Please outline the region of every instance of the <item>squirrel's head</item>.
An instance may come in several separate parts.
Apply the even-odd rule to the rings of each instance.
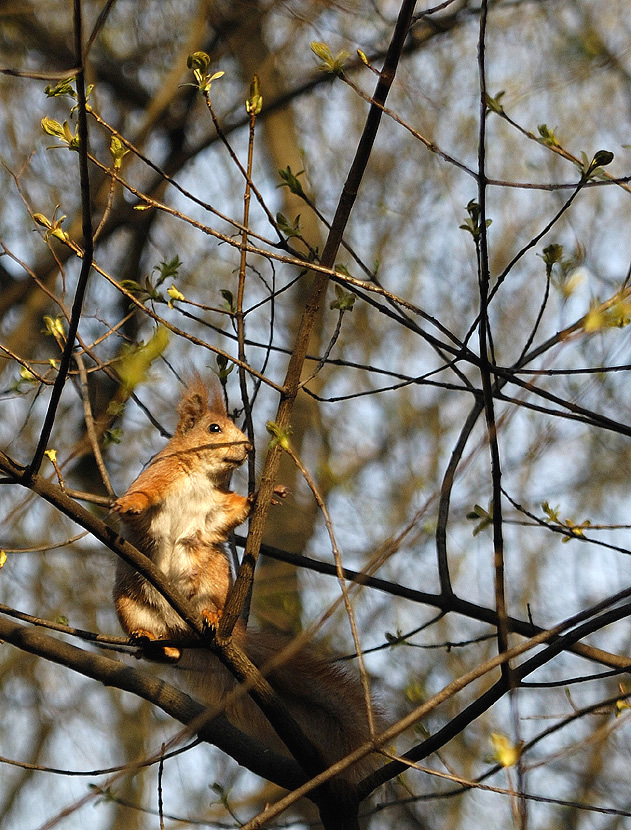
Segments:
[[[179,419],[173,441],[177,443],[177,452],[181,460],[192,467],[201,465],[210,473],[224,474],[241,465],[245,460],[252,447],[247,438],[227,415],[221,391],[216,383],[210,387],[204,383],[199,375],[195,375],[185,388],[178,407]]]

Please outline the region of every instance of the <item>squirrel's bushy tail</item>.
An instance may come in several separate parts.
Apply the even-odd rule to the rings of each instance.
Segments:
[[[359,679],[351,670],[331,662],[310,647],[306,647],[278,666],[265,673],[269,682],[305,734],[320,751],[326,763],[332,764],[366,742],[370,737],[365,699]],[[208,705],[221,705],[237,684],[228,671],[211,652],[200,649],[187,649],[179,665],[185,672],[192,693]],[[226,707],[226,715],[236,727],[274,749],[286,753],[286,749],[258,707],[248,695],[243,695],[237,702]],[[236,631],[237,638],[256,667],[263,668],[292,641],[284,636],[253,630],[246,633]],[[367,756],[342,773],[343,777],[355,783],[374,769],[374,756]]]

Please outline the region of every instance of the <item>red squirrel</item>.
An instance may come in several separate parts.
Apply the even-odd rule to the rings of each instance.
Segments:
[[[230,532],[247,518],[254,500],[229,491],[230,473],[244,462],[251,449],[249,441],[227,415],[219,388],[209,387],[196,375],[184,390],[178,408],[179,418],[174,435],[113,506],[124,524],[126,538],[153,561],[192,604],[203,623],[215,623],[222,611],[233,580],[224,544]],[[269,673],[268,680],[289,710],[329,764],[342,757],[369,738],[365,701],[359,678],[324,658],[309,646]],[[177,663],[191,691],[210,705],[219,705],[237,683],[215,655],[205,649],[152,645],[154,639],[190,639],[192,632],[162,596],[130,566],[119,559],[114,590],[115,607],[123,628],[131,637],[145,643],[147,656]],[[247,694],[225,710],[229,719],[241,730],[277,749],[284,748],[262,713]],[[233,637],[259,668],[290,641],[286,637],[249,629],[242,622],[235,629]],[[356,763],[345,775],[355,781],[374,767],[372,761]]]

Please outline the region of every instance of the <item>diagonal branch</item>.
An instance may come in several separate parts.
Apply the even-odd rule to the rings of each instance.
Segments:
[[[109,657],[94,654],[33,629],[0,617],[0,638],[23,650],[63,666],[107,685],[130,692],[152,703],[183,724],[191,726],[203,740],[216,746],[255,773],[284,787],[295,787],[304,781],[304,776],[295,761],[272,751],[266,746],[247,736],[231,724],[224,715],[218,715],[208,722],[207,708],[169,684],[141,669],[128,666]]]
[[[332,268],[354,205],[363,176],[368,164],[382,115],[380,105],[384,104],[394,79],[397,67],[408,33],[416,0],[403,0],[394,32],[374,94],[375,103],[371,105],[352,165],[346,180],[322,255],[320,264],[326,268]],[[278,445],[270,448],[261,477],[259,493],[250,522],[250,530],[241,566],[233,589],[228,598],[218,630],[218,643],[227,642],[238,620],[252,584],[268,510],[272,500],[274,486],[282,452]],[[310,338],[328,283],[327,277],[322,273],[317,273],[314,278],[311,294],[306,303],[287,370],[284,386],[275,421],[280,431],[286,431],[289,426]]]
[[[170,582],[159,568],[148,558],[101,521],[72,499],[60,488],[38,475],[28,475],[26,469],[18,466],[12,459],[0,452],[0,469],[14,481],[29,488],[55,506],[63,513],[91,532],[94,536],[134,568],[157,589],[195,634],[207,644],[235,677],[241,682],[245,682],[252,697],[284,743],[308,773],[314,775],[327,767],[318,751],[304,733],[271,686],[242,650],[230,640],[221,644],[209,643],[207,635],[189,602]],[[324,802],[328,794],[325,787]]]

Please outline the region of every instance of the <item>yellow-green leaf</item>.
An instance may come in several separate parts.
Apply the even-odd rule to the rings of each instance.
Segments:
[[[174,300],[185,300],[185,296],[172,284],[167,290],[167,294]]]
[[[41,127],[45,133],[60,139],[65,140],[65,135],[64,128],[58,121],[44,116],[41,121]]]
[[[510,740],[504,735],[500,733],[491,733],[491,739],[493,746],[495,760],[500,763],[503,767],[510,767],[517,763],[520,753],[519,748],[512,744]]]
[[[187,61],[187,67],[192,70],[198,70],[202,72],[206,71],[210,63],[210,58],[208,54],[202,51],[198,51],[188,55]]]
[[[259,114],[262,108],[263,99],[260,93],[260,85],[258,76],[255,74],[250,85],[249,97],[246,101],[246,110],[248,114],[255,116]]]
[[[22,366],[20,369],[20,374],[21,380],[31,383],[37,382],[33,373],[26,367]]]
[[[587,314],[584,319],[583,327],[585,332],[591,333],[602,330],[606,325],[605,315],[599,308],[592,308]]]
[[[46,216],[41,213],[34,213],[33,218],[36,223],[48,229],[52,229],[52,225],[50,221]]]
[[[131,394],[134,388],[144,380],[152,362],[163,353],[169,343],[169,331],[163,326],[158,326],[151,339],[145,344],[134,347],[122,358],[117,368],[118,374],[123,384],[126,394]]]
[[[65,338],[65,333],[62,321],[60,317],[54,318],[48,315],[46,315],[42,318],[45,325],[44,333],[58,337]]]
[[[283,449],[288,450],[290,445],[289,440],[289,436],[291,433],[291,428],[289,427],[285,430],[281,429],[274,421],[268,421],[266,424],[266,429],[272,436],[272,446],[278,445]]]
[[[110,149],[114,162],[114,166],[117,170],[120,168],[124,157],[129,151],[118,136],[112,136],[110,144]]]

